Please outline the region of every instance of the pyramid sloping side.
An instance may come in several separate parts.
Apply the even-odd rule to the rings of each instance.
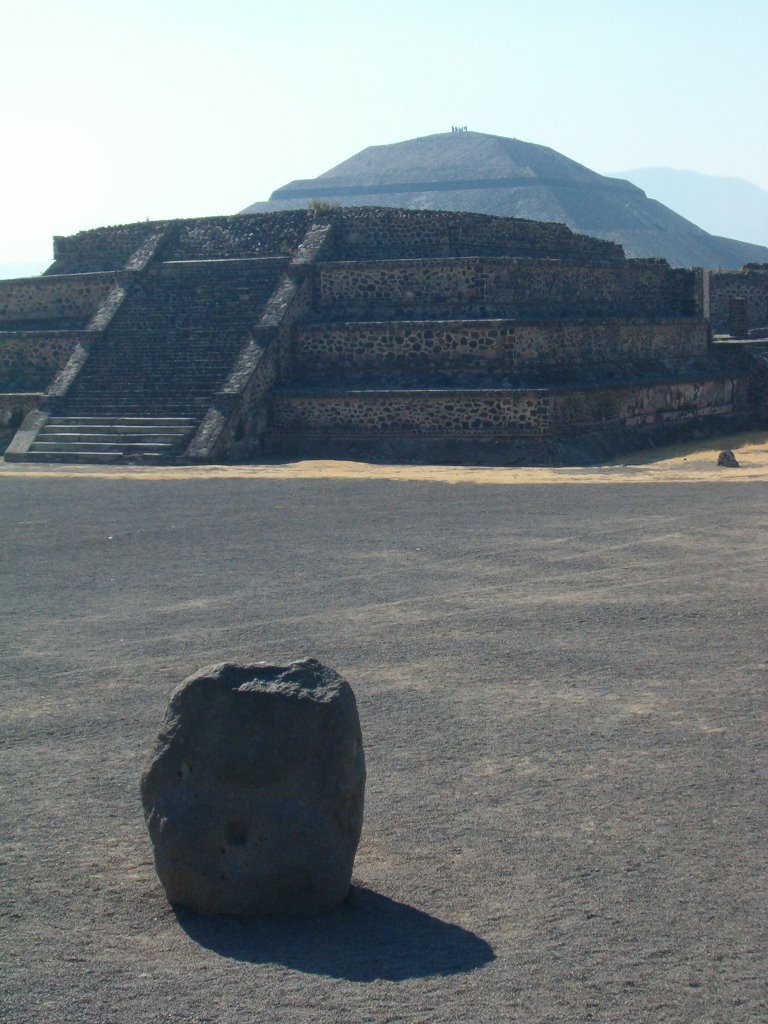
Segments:
[[[478,178],[497,179],[513,178],[583,182],[593,181],[601,176],[550,148],[508,138],[472,132],[462,133],[445,133],[388,145],[369,147],[319,176],[317,180],[328,183],[346,181],[369,185],[401,183],[426,180],[449,181]]]
[[[549,148],[518,140],[470,132],[439,134],[395,144],[369,147],[314,179],[294,181],[276,190],[268,202],[256,203],[242,212],[249,213],[304,207],[314,198],[345,206],[391,206],[409,209],[441,209],[560,222],[576,231],[621,243],[629,257],[665,257],[673,266],[703,266],[713,268],[740,268],[744,263],[768,261],[768,248],[710,235],[624,180],[604,177]]]

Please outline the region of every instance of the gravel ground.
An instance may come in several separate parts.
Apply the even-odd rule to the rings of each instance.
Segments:
[[[767,484],[762,483],[507,486],[366,480],[93,478],[64,474],[60,479],[8,474],[0,481],[3,533],[2,858],[0,1017],[8,1024],[40,1022],[472,1022],[752,1022],[766,1019],[765,632]],[[368,762],[366,819],[351,899],[335,914],[307,921],[205,920],[169,907],[155,877],[137,783],[173,686],[197,667],[220,660],[291,659],[315,655],[347,677],[358,697]]]

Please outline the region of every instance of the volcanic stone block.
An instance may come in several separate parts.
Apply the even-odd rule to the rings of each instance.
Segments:
[[[141,781],[142,799],[158,874],[170,901],[204,913],[253,914],[312,914],[332,909],[346,897],[362,826],[365,779],[365,761],[356,702],[350,685],[338,674],[311,658],[283,666],[222,664],[206,668],[185,680],[172,694],[153,757]]]

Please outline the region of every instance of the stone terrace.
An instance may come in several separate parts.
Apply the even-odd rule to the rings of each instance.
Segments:
[[[123,459],[217,461],[278,455],[348,455],[464,461],[576,460],[634,445],[686,423],[724,423],[750,417],[749,367],[738,347],[711,348],[703,271],[671,269],[664,260],[627,260],[617,244],[574,234],[562,225],[439,211],[355,208],[150,223],[98,229],[55,240],[55,262],[43,278],[0,283],[0,359],[10,390],[47,384],[36,409],[28,414],[5,456],[15,460],[118,461]]]

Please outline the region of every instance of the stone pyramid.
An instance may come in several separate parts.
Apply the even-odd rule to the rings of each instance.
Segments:
[[[388,145],[371,146],[314,179],[292,181],[274,191],[268,202],[256,202],[242,212],[249,213],[303,208],[315,199],[343,206],[379,206],[471,212],[564,223],[577,232],[620,243],[629,257],[664,257],[674,266],[701,266],[713,269],[740,268],[744,263],[768,261],[768,248],[710,234],[653,199],[628,181],[603,176],[549,148],[516,139],[468,131],[451,131]]]

